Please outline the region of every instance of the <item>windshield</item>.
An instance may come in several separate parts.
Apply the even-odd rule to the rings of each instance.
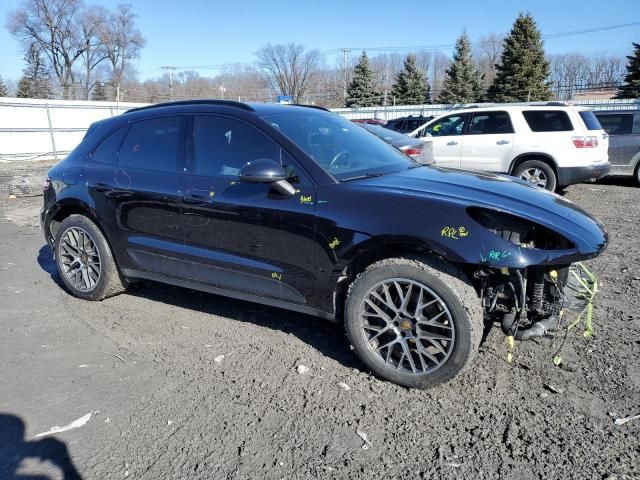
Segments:
[[[366,130],[336,114],[314,110],[310,112],[263,116],[264,120],[284,134],[313,159],[319,166],[339,180],[344,180],[396,172],[420,165]]]

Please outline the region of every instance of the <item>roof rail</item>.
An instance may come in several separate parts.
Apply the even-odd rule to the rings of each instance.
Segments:
[[[295,104],[288,104],[291,105],[301,107],[312,108],[329,112],[331,112],[332,111],[322,106],[303,104],[297,104],[293,103]]]
[[[193,100],[185,100],[161,103],[131,109],[126,112],[127,113],[142,111],[152,109],[164,107],[188,105],[212,105],[225,106],[239,108],[249,111],[255,111],[250,105],[240,102],[228,100],[208,99],[195,99]]]

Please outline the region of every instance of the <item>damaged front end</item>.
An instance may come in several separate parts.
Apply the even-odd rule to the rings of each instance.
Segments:
[[[574,327],[584,318],[585,324],[585,335],[591,335],[592,331],[591,321],[592,303],[597,290],[597,278],[579,261],[573,265],[558,267],[531,267],[526,269],[490,268],[480,268],[476,273],[476,277],[480,283],[483,306],[486,318],[493,323],[500,323],[503,332],[516,340],[526,340],[547,335],[566,326],[570,329]]]
[[[586,336],[592,333],[591,321],[592,303],[597,290],[597,278],[580,260],[574,263],[562,262],[575,258],[576,243],[567,237],[537,223],[504,213],[472,208],[469,212],[473,219],[502,240],[506,240],[516,248],[520,258],[536,257],[545,261],[520,268],[512,263],[508,266],[496,266],[497,257],[508,255],[503,252],[499,255],[489,253],[488,257],[481,256],[481,262],[474,274],[481,295],[485,318],[492,323],[499,323],[503,331],[511,340],[528,340],[546,335],[565,327],[572,329],[584,318]],[[606,246],[606,238],[593,255],[583,255],[582,257],[594,256]]]

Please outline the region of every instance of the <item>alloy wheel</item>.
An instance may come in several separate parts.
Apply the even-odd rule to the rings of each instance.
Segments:
[[[87,231],[79,227],[73,226],[64,231],[60,240],[59,254],[63,273],[71,285],[78,290],[87,292],[93,290],[100,280],[101,270],[101,262],[100,255],[94,240]]]
[[[413,280],[394,278],[379,283],[369,290],[361,305],[359,316],[360,329],[368,346],[385,365],[405,373],[422,374],[434,371],[445,363],[453,350],[455,339],[455,326],[450,312],[441,297],[428,287]]]
[[[542,169],[535,167],[527,169],[522,172],[520,178],[528,182],[543,188],[546,188],[548,181],[546,173]]]

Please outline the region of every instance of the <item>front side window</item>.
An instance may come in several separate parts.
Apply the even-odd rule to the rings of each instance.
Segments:
[[[301,149],[322,168],[339,180],[355,179],[362,176],[377,175],[400,171],[418,165],[417,163],[360,126],[351,122],[336,114],[311,109],[307,112],[262,116],[263,120],[280,131]]]
[[[523,111],[522,113],[532,132],[547,132],[572,131],[573,127],[568,115],[565,111],[557,110],[531,110],[527,111]]]
[[[135,168],[167,172],[173,172],[177,171],[178,152],[180,141],[180,135],[183,118],[177,117],[160,117],[136,122],[131,125],[119,151],[118,163],[122,167]]]
[[[221,116],[196,116],[194,120],[193,135],[193,164],[192,169],[194,174],[206,176],[232,176],[237,177],[240,169],[247,163],[253,160],[267,158],[280,162],[280,147],[266,135],[251,125],[233,118]]]
[[[612,135],[618,135],[631,134],[632,132],[633,115],[629,114],[613,114],[598,115],[599,121],[605,131]]]
[[[466,121],[469,115],[465,114],[458,114],[456,115],[451,115],[443,118],[426,127],[425,132],[434,137],[445,136],[453,136],[462,135],[464,132]]]
[[[485,112],[481,113],[474,113],[470,126],[469,133],[471,135],[484,134],[510,134],[514,132],[509,116],[507,112]]]

